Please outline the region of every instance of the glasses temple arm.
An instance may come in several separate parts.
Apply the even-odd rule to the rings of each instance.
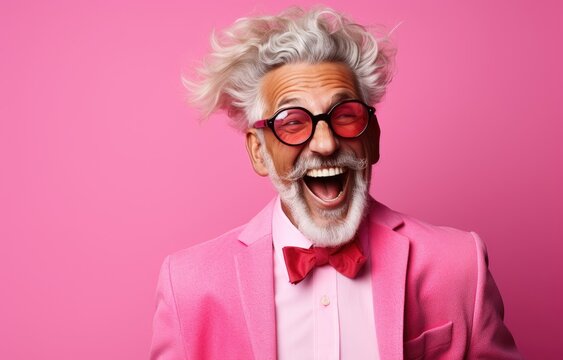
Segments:
[[[267,127],[267,121],[269,120],[258,120],[253,124],[253,128],[254,128],[258,129]]]

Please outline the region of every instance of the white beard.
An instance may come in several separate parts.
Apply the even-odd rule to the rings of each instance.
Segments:
[[[351,240],[356,234],[366,211],[368,194],[368,183],[363,174],[368,161],[357,159],[353,153],[339,153],[329,161],[325,160],[321,157],[313,156],[298,159],[293,171],[282,178],[277,173],[271,157],[262,146],[262,155],[272,183],[279,193],[282,202],[289,210],[296,226],[304,236],[317,246],[328,247],[339,246]],[[349,174],[348,184],[351,198],[349,202],[338,208],[329,210],[320,210],[319,212],[331,225],[319,225],[311,215],[303,195],[305,185],[302,179],[304,172],[309,168],[322,166],[325,162],[333,166],[339,166],[348,167]],[[288,184],[283,184],[284,179]]]

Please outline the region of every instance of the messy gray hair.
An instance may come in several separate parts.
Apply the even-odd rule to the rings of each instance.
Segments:
[[[391,78],[391,65],[394,52],[386,36],[378,39],[362,26],[355,23],[330,8],[318,8],[307,12],[297,8],[291,8],[276,16],[250,17],[237,20],[234,25],[218,36],[214,33],[211,38],[212,51],[205,60],[203,65],[198,71],[200,79],[193,81],[183,78],[184,85],[191,91],[191,102],[199,108],[205,118],[217,110],[225,110],[234,123],[235,127],[243,131],[265,115],[265,105],[261,95],[261,79],[268,72],[284,64],[301,63],[341,62],[347,65],[355,75],[358,91],[363,100],[371,104],[375,104],[380,101]]]

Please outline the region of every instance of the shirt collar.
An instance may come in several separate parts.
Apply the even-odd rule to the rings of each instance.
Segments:
[[[275,201],[272,220],[272,232],[274,251],[281,254],[283,246],[294,246],[304,248],[309,248],[314,244],[304,236],[289,219],[282,209],[280,196],[278,196]]]
[[[314,244],[302,234],[289,219],[282,209],[280,196],[278,195],[275,200],[272,221],[272,232],[274,252],[282,256],[282,249],[286,246],[295,246],[303,248],[309,248]],[[369,222],[366,217],[361,223],[357,233],[360,241],[361,246],[365,255],[369,257]]]

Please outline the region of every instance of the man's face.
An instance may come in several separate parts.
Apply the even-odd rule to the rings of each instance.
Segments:
[[[378,160],[378,141],[379,131],[374,121],[370,120],[368,130],[358,138],[350,139],[339,138],[334,135],[325,121],[318,122],[313,137],[301,146],[289,146],[279,141],[270,129],[264,129],[265,148],[255,143],[259,141],[252,129],[247,136],[248,148],[256,171],[262,175],[269,175],[280,193],[284,211],[289,218],[311,241],[325,245],[335,245],[348,241],[356,232],[365,209],[371,171],[370,165]],[[359,99],[353,74],[346,65],[339,63],[321,63],[319,64],[292,64],[284,65],[266,74],[262,82],[262,93],[266,107],[265,117],[271,116],[280,109],[299,105],[314,114],[326,113],[334,104],[345,99]],[[329,234],[321,229],[331,229],[340,225],[349,228],[338,235]],[[324,240],[327,236],[339,238]],[[314,234],[319,228],[322,234]],[[323,174],[323,170],[328,170],[328,174]],[[313,227],[311,231],[304,229]]]

